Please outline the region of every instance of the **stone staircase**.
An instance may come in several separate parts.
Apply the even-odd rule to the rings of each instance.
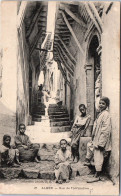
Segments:
[[[38,125],[40,124],[36,122],[41,122],[41,126],[42,125],[42,121],[46,127],[47,124],[51,128],[50,132],[56,133],[57,132],[65,132],[70,131],[71,128],[69,119],[69,115],[67,109],[63,106],[59,106],[56,104],[50,104],[48,108],[48,116],[45,116],[45,110],[44,106],[41,105],[43,104],[39,104],[38,107],[35,108],[33,116],[33,120],[34,124]],[[45,124],[46,122],[46,126]]]
[[[66,132],[71,130],[69,118],[69,115],[67,109],[63,106],[59,106],[56,104],[50,104],[48,109],[48,113],[50,121],[51,132]]]

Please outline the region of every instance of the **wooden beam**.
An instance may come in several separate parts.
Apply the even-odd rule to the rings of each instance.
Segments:
[[[66,17],[64,13],[65,12],[61,12],[65,22],[71,33],[74,39],[82,54],[84,55],[84,52],[75,34],[73,30]]]
[[[59,22],[63,22],[62,16],[61,18],[58,18],[57,20],[57,24]],[[73,23],[73,19],[71,18],[69,18],[68,21]],[[59,11],[61,11],[60,9]]]
[[[65,24],[62,20],[62,22],[58,22],[58,20],[56,25],[63,26],[65,26]],[[73,23],[74,22],[70,22],[71,26]],[[60,12],[61,12],[61,11],[60,10]]]
[[[60,41],[69,55],[76,65],[76,60],[71,53],[63,41],[58,34],[58,37]]]
[[[64,54],[60,48],[61,47],[57,47],[57,51],[58,49],[61,57],[62,57],[63,61],[65,64],[68,70],[72,72],[73,74],[74,70],[74,67],[70,67],[70,63],[69,65],[67,61],[64,57]]]
[[[84,22],[77,18],[73,13],[74,12],[71,12],[66,6],[64,9],[66,13],[72,17],[75,21],[83,27],[87,29],[87,28]]]
[[[37,44],[39,39],[41,38],[39,37],[43,35],[42,34],[41,29],[37,34],[34,41],[33,45],[31,47],[30,52],[30,56],[31,56]]]
[[[89,4],[88,6],[87,2],[83,3],[85,4],[85,7],[89,15],[96,27],[99,32],[101,33],[101,29],[94,16],[92,13],[92,11],[90,9]]]
[[[63,30],[68,30],[67,25],[64,26],[56,25],[56,29]]]
[[[58,53],[58,57],[60,57],[62,63],[63,63],[65,67],[72,76],[74,75],[73,72],[68,65],[67,65],[65,60],[60,52],[60,49],[58,48],[56,49]]]
[[[93,2],[88,2],[88,4],[92,11],[101,29],[102,32],[102,30],[103,24],[101,19],[95,6]]]
[[[67,33],[65,34],[69,33],[70,35],[70,31],[68,30],[55,30],[55,33],[58,34],[62,34]]]
[[[57,61],[58,66],[66,82],[69,87],[71,87],[70,82],[69,82],[65,73],[62,66],[60,61]]]
[[[62,54],[61,53],[60,49],[58,48],[57,47],[58,55],[66,68],[69,72],[71,75],[72,77],[74,75],[73,71],[71,69],[67,64]]]
[[[69,37],[70,39],[70,34],[64,34],[61,36],[65,37]],[[55,34],[55,38],[58,38],[57,34]]]
[[[53,52],[53,50],[48,50],[39,48],[35,48],[36,50],[48,52]]]
[[[69,62],[66,62],[73,72],[74,72],[74,67],[75,67],[72,62],[67,55],[63,50],[60,45],[58,42],[58,46],[60,51],[63,55],[63,59],[65,55],[66,57],[67,58],[63,60],[67,61],[68,59]],[[70,64],[68,63],[70,62]]]
[[[63,41],[68,40],[70,40],[70,37],[63,37],[63,39],[62,37]],[[55,37],[54,40],[57,41],[60,39]]]
[[[71,64],[74,71],[74,69],[75,65],[71,59],[69,57],[65,51],[64,53],[64,51],[59,43],[57,43],[58,47],[60,48],[62,52],[66,57]]]
[[[113,2],[109,3],[105,8],[106,11],[105,12],[106,14],[108,14],[108,13],[111,8],[113,4]]]
[[[29,27],[29,29],[26,36],[28,39],[31,34],[31,32],[32,32],[37,21],[42,9],[42,6],[41,6],[35,15]]]

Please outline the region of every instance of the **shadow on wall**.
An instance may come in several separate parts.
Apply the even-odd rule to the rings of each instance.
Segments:
[[[25,123],[26,119],[25,120],[26,115],[25,106],[23,101],[18,98],[17,99],[17,107],[16,120],[16,132],[17,132],[19,124],[24,123],[26,126],[26,121]]]
[[[7,103],[4,103],[6,102],[2,100],[2,97],[0,100],[0,144],[1,146],[3,135],[5,134],[9,134],[11,137],[12,139],[12,141],[13,143],[13,139],[16,133],[16,114],[7,107]]]

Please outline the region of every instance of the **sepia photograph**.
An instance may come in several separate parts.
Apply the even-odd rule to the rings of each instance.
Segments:
[[[14,1],[5,0],[0,2],[0,194],[24,194],[57,195],[119,195],[120,173],[120,84],[120,2],[112,1],[38,1],[31,0]]]

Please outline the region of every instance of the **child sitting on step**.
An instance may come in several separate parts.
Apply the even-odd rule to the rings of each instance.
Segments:
[[[71,166],[70,164],[72,160],[71,159],[71,153],[67,148],[67,141],[64,139],[63,138],[60,142],[60,148],[57,152],[55,158],[55,169],[56,183],[62,184],[65,180],[65,182],[69,182],[70,176],[72,171]]]
[[[4,135],[3,138],[3,143],[0,149],[0,158],[1,166],[4,167],[6,166],[11,167],[19,167],[19,165],[21,165],[19,161],[19,150],[14,148],[16,147],[14,146],[13,146],[9,143],[11,143],[11,137],[8,135]]]
[[[20,157],[20,161],[25,162],[30,161],[34,161],[38,162],[40,161],[40,157],[39,152],[40,146],[39,144],[35,144],[31,143],[30,139],[29,138],[25,133],[26,128],[24,124],[20,124],[19,127],[19,131],[17,135],[15,137],[15,144],[17,148],[19,151]]]

